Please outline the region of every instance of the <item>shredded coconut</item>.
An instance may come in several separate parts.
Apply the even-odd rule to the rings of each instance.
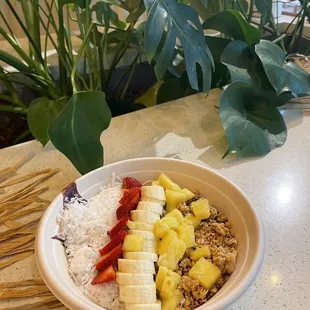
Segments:
[[[113,282],[94,285],[90,284],[96,273],[94,265],[100,258],[99,249],[103,247],[110,239],[106,232],[117,222],[116,215],[116,210],[118,206],[118,202],[122,195],[122,184],[116,180],[113,174],[111,183],[101,189],[100,193],[87,201],[80,198],[75,198],[65,205],[58,219],[59,229],[58,237],[63,238],[68,262],[68,269],[69,273],[84,294],[101,306],[110,310],[123,309],[123,305],[119,299],[118,285]]]

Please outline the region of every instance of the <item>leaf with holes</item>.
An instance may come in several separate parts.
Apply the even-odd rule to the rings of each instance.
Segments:
[[[40,141],[43,146],[49,141],[48,132],[48,128],[51,122],[58,116],[65,106],[69,99],[69,97],[65,97],[58,100],[51,100],[45,97],[41,97],[33,101],[29,107],[27,115],[27,119],[29,128],[32,134],[36,139]]]
[[[229,9],[229,10],[221,12],[214,16],[206,20],[203,24],[204,29],[211,29],[219,31],[224,34],[236,40],[245,41],[249,45],[257,44],[261,38],[261,33],[258,29],[251,25],[247,23],[244,19],[240,14],[240,13],[234,10]]]
[[[105,98],[105,94],[99,91],[87,92],[77,92],[70,100],[62,112],[50,125],[48,131],[50,139],[54,146],[66,156],[67,156],[82,175],[103,165],[103,149],[100,140],[101,133],[108,128],[111,120],[111,113]]]
[[[203,73],[203,88],[204,92],[208,92],[211,84],[211,73],[214,66],[213,59],[205,41],[203,32],[197,12],[189,6],[179,3],[175,0],[144,0],[145,6],[147,10],[148,16],[145,26],[145,39],[144,44],[149,62],[151,62],[160,44],[161,39],[166,32],[165,41],[158,57],[156,60],[155,71],[157,78],[161,79],[171,64],[176,43],[178,38],[183,48],[187,71],[192,88],[198,90],[198,81],[196,64],[199,64]]]
[[[271,98],[264,97],[249,84],[244,82],[237,81],[231,84],[223,93],[220,100],[220,115],[223,127],[226,133],[229,143],[229,147],[224,156],[232,153],[236,153],[244,155],[262,155],[268,153],[274,148],[282,146],[286,142],[287,133],[286,126],[281,114],[276,107]]]

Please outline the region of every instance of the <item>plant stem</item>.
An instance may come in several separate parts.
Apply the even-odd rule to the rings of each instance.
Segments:
[[[26,115],[28,110],[20,107],[15,107],[8,105],[0,105],[0,111],[3,112],[10,112],[20,114]]]
[[[12,144],[14,145],[18,143],[28,136],[29,136],[31,132],[30,133],[30,129],[27,130],[14,140]]]
[[[249,9],[249,13],[247,19],[248,23],[250,23],[252,19],[253,15],[254,7],[254,0],[251,0],[250,3]]]
[[[125,86],[121,95],[121,100],[123,100],[127,92],[127,90],[131,82],[133,75],[134,72],[137,64],[137,62],[140,56],[140,53],[137,53],[137,54],[133,61],[131,65],[131,69],[129,77]]]
[[[285,33],[283,34],[279,37],[276,39],[271,42],[275,44],[276,44],[281,41],[286,37],[286,34]]]
[[[239,0],[236,0],[236,1],[241,12],[244,18],[247,20],[247,14],[244,10]]]
[[[303,36],[304,27],[306,19],[307,7],[308,3],[307,3],[308,1],[307,0],[303,0],[303,6],[302,11],[303,11],[302,15],[300,28],[299,35],[297,43],[297,52],[299,49],[301,40]],[[302,4],[302,1],[301,2]]]
[[[278,37],[282,36],[281,35],[277,29],[275,25],[275,23],[273,15],[272,14],[270,21],[270,25],[272,29],[273,30],[275,35]],[[280,42],[279,40],[279,43],[282,49],[286,52],[286,50],[282,39]]]
[[[14,38],[16,43],[18,43],[18,41],[14,34],[14,33],[11,28],[9,24],[1,11],[0,12],[0,16],[3,20],[5,25],[6,25],[7,28],[10,33],[10,35]]]

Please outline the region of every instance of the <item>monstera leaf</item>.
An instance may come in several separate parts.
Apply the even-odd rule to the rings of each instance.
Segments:
[[[256,53],[260,59],[262,63],[267,76],[269,81],[274,88],[279,94],[288,91],[290,91],[297,95],[306,93],[310,91],[310,75],[305,71],[298,66],[291,62],[287,63],[285,61],[285,54],[283,50],[275,44],[269,41],[262,40],[255,48]]]
[[[286,142],[287,133],[286,126],[281,114],[272,100],[272,97],[264,97],[249,84],[244,82],[234,82],[222,94],[220,102],[220,115],[223,127],[226,133],[229,143],[229,147],[224,156],[232,153],[236,153],[244,155],[262,155],[268,153],[274,148],[282,146]]]
[[[87,92],[77,92],[70,100],[58,117],[53,120],[48,129],[48,133],[51,141],[55,147],[70,159],[70,160],[81,174],[84,174],[103,165],[103,149],[100,143],[100,136],[102,132],[108,128],[111,120],[111,113],[105,98],[105,94],[99,91]]]
[[[261,37],[261,34],[259,30],[245,21],[239,12],[230,9],[222,12],[206,20],[203,24],[203,29],[211,29],[219,31],[228,36],[237,40],[245,41],[248,45],[253,45],[259,42]]]
[[[203,30],[201,26],[197,12],[189,6],[179,3],[175,0],[144,0],[145,5],[148,14],[148,18],[145,25],[145,39],[144,44],[149,62],[151,62],[159,47],[162,37],[164,37],[164,42],[159,55],[156,60],[155,71],[157,78],[161,79],[164,75],[166,71],[171,64],[176,43],[178,38],[183,48],[187,72],[192,88],[198,90],[198,81],[196,64],[199,64],[203,73],[203,88],[204,92],[208,92],[211,84],[211,73],[214,65],[212,56],[205,41]]]
[[[270,20],[272,11],[272,4],[273,0],[255,0],[255,3],[256,7],[261,14],[261,18],[260,27],[262,27],[266,25]]]

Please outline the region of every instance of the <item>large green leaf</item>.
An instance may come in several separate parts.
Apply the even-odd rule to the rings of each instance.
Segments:
[[[29,107],[27,117],[28,125],[30,130],[32,134],[36,139],[40,141],[43,146],[49,141],[48,128],[51,122],[58,116],[65,106],[69,99],[67,96],[58,100],[51,100],[45,97],[41,97],[33,101]]]
[[[148,13],[148,18],[145,25],[145,47],[148,59],[151,62],[158,48],[163,35],[166,29],[165,41],[158,58],[156,59],[155,72],[158,79],[161,79],[171,64],[176,42],[178,38],[184,50],[184,54],[186,62],[186,68],[192,88],[198,90],[198,82],[196,64],[199,64],[203,73],[203,88],[204,92],[208,92],[211,84],[211,73],[213,65],[213,61],[212,56],[205,42],[204,36],[197,12],[192,8],[186,5],[179,3],[175,0],[144,0],[145,5]]]
[[[50,125],[48,131],[50,139],[54,146],[66,156],[67,156],[81,174],[84,174],[103,165],[103,149],[100,143],[100,136],[102,132],[108,128],[111,120],[111,113],[106,101],[104,92],[78,92],[72,97],[62,112]]]
[[[248,45],[252,45],[257,43],[260,41],[261,35],[260,31],[252,25],[248,24],[240,14],[240,13],[234,10],[229,9],[229,10],[221,12],[214,16],[206,20],[203,24],[204,29],[211,29],[219,31],[236,40],[245,41]]]
[[[272,6],[273,0],[255,0],[255,3],[256,7],[261,14],[261,19],[260,26],[262,27],[269,23],[271,16],[272,10]]]
[[[262,63],[269,81],[274,88],[279,94],[288,91],[290,91],[297,95],[300,94],[306,93],[310,91],[310,75],[305,71],[298,66],[293,63],[285,63],[285,54],[283,50],[275,44],[269,41],[262,40],[260,44],[256,45],[255,50]]]
[[[229,143],[229,147],[224,156],[233,153],[238,153],[244,155],[262,155],[270,152],[273,148],[282,146],[285,143],[287,135],[286,126],[281,114],[278,110],[275,105],[268,101],[268,98],[262,97],[250,84],[242,82],[234,82],[222,94],[220,102],[220,115],[223,127],[226,133]]]

